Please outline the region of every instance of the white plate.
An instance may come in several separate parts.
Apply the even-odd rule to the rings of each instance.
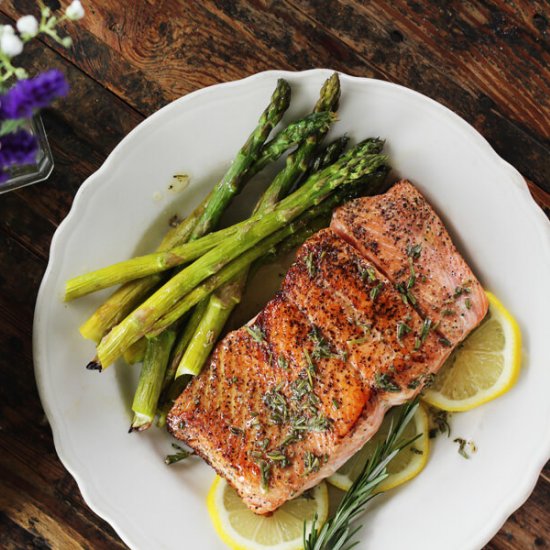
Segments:
[[[79,337],[78,327],[106,294],[92,296],[68,305],[61,303],[64,281],[72,276],[152,248],[164,231],[166,221],[179,204],[184,214],[199,202],[243,142],[267,102],[278,76],[290,80],[294,96],[288,118],[308,113],[329,70],[314,70],[300,73],[274,71],[197,91],[168,105],[134,129],[115,149],[101,169],[82,184],[70,213],[53,238],[50,261],[39,292],[34,324],[34,359],[40,396],[52,427],[57,453],[77,481],[88,505],[111,524],[130,547],[144,549],[191,547],[211,550],[224,547],[212,529],[204,501],[214,472],[197,460],[167,468],[161,459],[171,449],[167,435],[160,430],[128,435],[130,401],[137,370],[119,365],[100,374],[83,369],[93,354],[93,345]],[[347,132],[356,139],[374,135],[386,137],[395,171],[417,183],[447,223],[457,243],[485,286],[496,294],[516,316],[524,333],[524,368],[516,388],[496,401],[453,418],[453,435],[474,440],[479,450],[469,461],[461,457],[451,439],[437,438],[427,469],[412,482],[378,500],[365,517],[359,549],[472,549],[482,547],[529,495],[550,452],[550,372],[547,348],[550,335],[550,224],[533,201],[520,174],[498,156],[474,129],[446,108],[420,94],[391,83],[342,75],[342,101],[335,133]],[[176,194],[167,189],[173,173],[190,173],[191,186]]]

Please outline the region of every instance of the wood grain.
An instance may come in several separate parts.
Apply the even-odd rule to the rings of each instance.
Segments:
[[[126,548],[109,525],[88,510],[74,481],[58,460],[34,383],[31,340],[33,311],[39,284],[46,266],[50,241],[56,227],[66,215],[82,182],[99,167],[116,144],[142,119],[175,98],[208,85],[275,68],[297,70],[323,66],[355,75],[387,79],[425,93],[456,111],[481,132],[494,148],[526,176],[531,194],[550,218],[550,6],[547,1],[507,0],[447,1],[407,0],[364,2],[357,0],[207,0],[197,3],[183,0],[83,1],[88,14],[80,23],[66,25],[76,44],[68,51],[48,39],[28,46],[21,60],[32,73],[51,67],[61,67],[71,83],[71,95],[43,114],[56,165],[48,182],[0,196],[0,344],[3,350],[0,363],[0,548]],[[491,550],[539,549],[550,545],[550,465],[546,466],[531,497],[507,522],[487,547]],[[19,16],[36,10],[35,0],[5,0],[0,3],[0,23],[13,23]],[[53,9],[69,1],[48,0]]]

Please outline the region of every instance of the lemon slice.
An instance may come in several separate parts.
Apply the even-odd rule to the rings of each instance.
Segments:
[[[421,433],[419,438],[409,447],[400,452],[388,465],[389,476],[378,487],[377,492],[385,491],[398,486],[413,478],[423,469],[427,462],[429,451],[429,425],[428,416],[424,407],[420,404],[413,419],[406,428],[402,436],[404,440],[408,440]],[[326,480],[341,490],[347,491],[361,472],[364,465],[374,451],[378,443],[382,441],[387,435],[390,424],[392,418],[399,414],[399,406],[387,413],[379,430],[367,443],[334,474]]]
[[[470,410],[500,396],[513,386],[519,374],[521,365],[521,334],[517,322],[492,293],[486,292],[489,302],[489,310],[485,319],[450,356],[439,372],[431,388],[425,391],[423,399],[434,407],[450,412]]]
[[[264,516],[256,515],[248,509],[236,492],[223,478],[216,477],[207,497],[207,506],[216,531],[227,546],[234,550],[299,550],[303,548],[303,536],[304,520],[307,521],[307,530],[311,530],[311,525],[316,513],[318,518],[316,525],[318,529],[327,519],[329,507],[329,501],[327,487],[324,482],[309,491],[304,495],[288,501],[270,516]]]

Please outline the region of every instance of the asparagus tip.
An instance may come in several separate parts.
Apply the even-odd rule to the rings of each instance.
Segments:
[[[91,370],[95,370],[99,372],[102,372],[103,369],[101,363],[95,359],[91,361],[86,365],[86,369]]]

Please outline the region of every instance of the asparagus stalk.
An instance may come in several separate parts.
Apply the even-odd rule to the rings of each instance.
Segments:
[[[311,163],[310,172],[313,173],[323,169],[332,164],[342,155],[349,141],[349,137],[345,135],[336,139],[329,144],[314,157]]]
[[[137,430],[142,431],[149,428],[154,419],[156,412],[157,404],[161,389],[163,377],[168,361],[171,348],[175,340],[176,335],[175,330],[166,330],[157,336],[150,339],[147,343],[147,347],[138,385],[134,398],[132,406],[134,413],[134,417],[129,431]]]
[[[131,346],[124,352],[124,358],[125,362],[129,365],[135,364],[143,361],[144,359],[147,347],[147,343],[146,339],[141,339],[136,342]]]
[[[196,259],[236,233],[246,225],[246,221],[215,232],[210,233],[199,239],[184,243],[170,250],[157,252],[132,258],[68,280],[65,287],[65,301],[69,301],[114,285],[147,277],[181,265]],[[130,285],[125,285],[124,292],[126,293]],[[148,282],[144,285],[136,285],[150,288]]]
[[[113,293],[86,321],[79,329],[81,334],[84,338],[92,340],[99,343],[108,330],[122,321],[131,310],[137,306],[147,293],[161,283],[162,279],[161,275],[153,275],[153,276],[138,280],[124,285]]]
[[[286,198],[271,212],[252,220],[246,228],[207,253],[176,275],[115,327],[103,338],[97,349],[99,362],[103,368],[109,365],[134,342],[147,332],[146,327],[152,326],[156,320],[164,316],[180,300],[207,278],[217,273],[220,269],[286,224],[292,221],[309,208],[321,202],[336,189],[350,184],[386,164],[388,157],[378,154],[368,154],[377,140],[366,140],[347,153],[333,165],[310,177],[302,187]]]
[[[205,299],[195,307],[189,319],[185,324],[181,335],[173,351],[163,382],[163,391],[164,393],[173,380],[179,364],[195,332],[206,309],[207,303]]]
[[[208,299],[204,301],[207,306],[198,326],[183,356],[176,373],[176,377],[188,374],[195,376],[199,373],[203,365],[210,353],[235,305],[240,301],[242,295],[241,288],[241,273],[236,278],[226,284]]]
[[[191,239],[200,237],[210,231],[217,223],[227,205],[240,190],[245,181],[248,170],[258,160],[263,146],[270,132],[280,121],[290,102],[290,87],[285,80],[279,79],[270,103],[262,115],[257,126],[239,152],[227,172],[215,188],[205,207],[203,214],[199,219],[192,234]]]
[[[208,306],[188,348],[182,358],[177,370],[176,377],[186,374],[198,375],[202,367],[219,336],[230,314],[242,298],[249,272],[249,265],[237,278],[219,289],[210,297]],[[278,201],[289,192],[292,187],[300,180],[307,171],[311,160],[318,145],[328,130],[329,127],[307,137],[297,150],[287,158],[285,168],[277,175],[256,206],[255,213],[264,213],[274,208]],[[338,76],[335,72],[324,84],[320,92],[320,97],[314,108],[314,113],[336,111],[340,95],[340,84]]]

